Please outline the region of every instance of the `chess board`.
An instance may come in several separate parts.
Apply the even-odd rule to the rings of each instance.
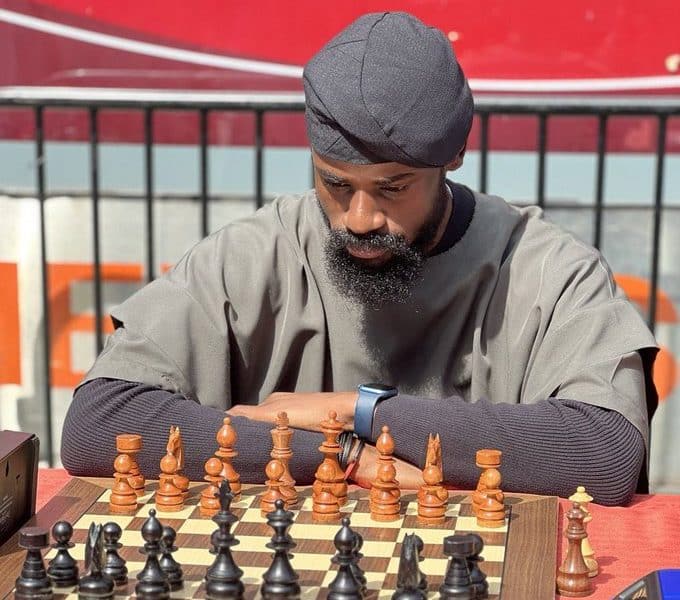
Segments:
[[[364,537],[361,565],[366,574],[370,598],[390,598],[395,589],[401,542],[406,533],[416,532],[425,542],[420,568],[427,576],[429,597],[435,598],[446,571],[447,559],[441,550],[444,537],[456,533],[477,532],[485,542],[481,566],[488,578],[490,598],[507,600],[531,598],[535,600],[554,598],[557,544],[557,498],[508,494],[506,500],[508,509],[505,526],[496,529],[480,528],[471,512],[470,494],[451,491],[445,524],[434,527],[424,527],[417,522],[415,493],[403,493],[400,519],[392,522],[376,522],[371,519],[367,490],[351,489],[348,502],[341,511],[351,519],[351,526]],[[89,523],[115,521],[123,528],[121,555],[127,562],[130,582],[116,589],[116,599],[134,598],[135,576],[143,567],[141,527],[154,503],[155,483],[149,482],[137,513],[131,516],[111,515],[108,502],[112,480],[75,478],[33,519],[34,523],[49,528],[58,520],[69,520],[74,527],[72,556],[82,562]],[[292,564],[299,576],[303,599],[325,598],[336,570],[330,559],[336,551],[332,540],[340,524],[319,524],[312,521],[311,488],[299,488],[300,499],[290,533],[297,545],[293,552]],[[184,589],[171,593],[173,598],[205,598],[203,576],[215,557],[210,552],[210,535],[217,527],[212,520],[199,515],[198,504],[202,483],[193,486],[184,510],[178,513],[158,512],[159,520],[177,530],[175,559],[181,564],[185,575]],[[240,519],[231,529],[240,543],[231,549],[235,562],[244,572],[245,598],[258,598],[262,575],[271,563],[272,551],[265,547],[273,532],[259,510],[259,498],[265,486],[244,486],[240,500],[232,503],[232,511]],[[0,550],[0,573],[14,574],[0,585],[0,595],[11,594],[13,581],[20,571],[25,552],[16,548],[16,536]],[[55,590],[55,598],[78,598],[74,589]],[[45,556],[48,561],[55,553],[51,549]]]

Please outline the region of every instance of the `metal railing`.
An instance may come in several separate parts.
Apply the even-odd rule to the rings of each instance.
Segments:
[[[159,112],[171,110],[189,111],[198,114],[198,127],[200,175],[200,218],[202,235],[208,234],[208,117],[212,111],[232,111],[252,113],[255,118],[255,168],[253,186],[256,209],[264,204],[263,180],[264,115],[273,112],[300,112],[304,110],[304,97],[296,93],[254,93],[186,92],[139,89],[20,88],[0,88],[0,107],[23,107],[33,111],[35,126],[35,187],[39,206],[43,320],[44,399],[47,453],[51,464],[53,455],[48,290],[45,223],[46,183],[44,112],[49,108],[79,108],[89,112],[90,180],[92,204],[95,329],[97,354],[103,349],[102,322],[103,316],[101,278],[100,230],[99,114],[104,110],[129,109],[142,112],[144,119],[144,198],[146,205],[146,274],[148,281],[155,277],[154,237],[153,116]],[[608,97],[504,97],[481,96],[476,98],[476,111],[479,122],[479,152],[478,190],[487,191],[488,175],[490,117],[498,115],[528,115],[538,119],[537,147],[538,163],[535,200],[538,205],[546,206],[546,164],[548,121],[553,116],[590,116],[598,119],[596,182],[594,202],[594,246],[599,247],[601,242],[604,189],[604,171],[608,120],[614,116],[635,116],[656,118],[658,124],[655,161],[652,252],[648,322],[651,329],[655,328],[659,271],[659,248],[663,202],[664,164],[668,118],[680,115],[680,99],[661,97],[612,98]]]

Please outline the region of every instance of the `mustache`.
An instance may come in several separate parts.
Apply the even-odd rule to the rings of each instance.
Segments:
[[[380,233],[372,232],[365,234],[356,234],[347,230],[331,229],[329,233],[329,244],[335,250],[342,250],[347,246],[351,246],[364,249],[379,249],[390,250],[399,254],[409,249],[410,245],[403,235],[387,233]]]

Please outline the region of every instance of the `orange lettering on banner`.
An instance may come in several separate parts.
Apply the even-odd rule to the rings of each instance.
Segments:
[[[17,267],[16,263],[6,263],[0,262],[0,282],[2,282],[2,290],[0,294],[0,384],[21,384],[20,356],[20,344],[18,284]]]
[[[664,400],[671,394],[678,382],[680,375],[677,362],[671,350],[665,346],[661,346],[656,358],[653,371],[653,378],[660,400]],[[615,279],[617,283],[623,290],[631,301],[639,306],[645,316],[649,311],[649,303],[651,295],[651,287],[649,281],[636,276],[624,274],[616,274]],[[658,323],[678,323],[678,314],[669,296],[662,289],[657,289],[656,296],[657,301],[654,320]]]
[[[90,314],[72,314],[70,309],[71,283],[78,281],[93,281],[94,269],[93,264],[55,263],[48,265],[50,310],[51,370],[52,385],[59,387],[75,387],[81,380],[85,373],[73,370],[71,359],[71,335],[76,332],[95,333],[95,316]],[[137,282],[142,280],[142,265],[109,263],[101,265],[102,282]],[[108,315],[103,315],[103,333],[111,333],[114,328]]]

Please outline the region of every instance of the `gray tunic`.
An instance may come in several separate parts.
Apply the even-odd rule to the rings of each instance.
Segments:
[[[620,291],[600,253],[543,219],[540,208],[513,208],[500,198],[476,193],[476,210],[466,234],[454,247],[426,260],[423,279],[408,302],[375,309],[355,305],[341,297],[325,274],[323,244],[327,229],[313,191],[303,195],[281,197],[246,219],[231,223],[190,250],[170,272],[145,287],[111,312],[118,326],[85,380],[103,377],[141,382],[179,393],[202,404],[224,409],[236,403],[258,403],[274,391],[341,391],[368,381],[390,382],[409,395],[441,398],[459,393],[471,402],[484,397],[495,403],[534,403],[551,395],[574,399],[620,412],[641,432],[648,445],[648,417],[641,374],[621,366],[627,354],[657,345],[641,317]]]

